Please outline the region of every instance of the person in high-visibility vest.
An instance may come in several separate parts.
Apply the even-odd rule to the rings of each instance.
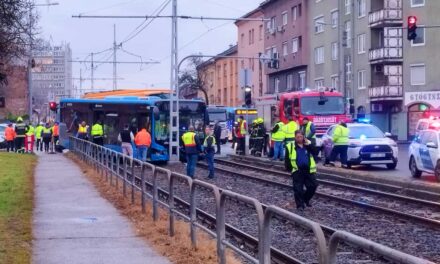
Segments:
[[[330,165],[335,166],[334,162],[335,162],[338,155],[340,156],[341,163],[343,168],[347,168],[347,156],[349,141],[349,130],[345,122],[341,121],[334,130],[332,139],[333,143],[333,147],[330,158]]]
[[[215,153],[216,139],[213,135],[212,131],[208,126],[205,130],[206,135],[207,135],[204,141],[203,148],[205,154],[205,158],[208,165],[208,172],[209,170],[208,178],[213,180],[214,176],[214,157]]]
[[[298,129],[299,131],[299,126],[297,122],[293,120],[291,120],[286,124],[284,125],[285,141],[287,142],[294,141],[295,137],[295,133]]]
[[[37,151],[43,151],[42,130],[43,132],[44,127],[42,123],[39,123],[35,129],[36,147]]]
[[[287,143],[286,147],[285,166],[288,171],[292,174],[295,203],[298,210],[305,210],[305,205],[309,207],[311,206],[310,202],[315,193],[318,186],[315,175],[317,171],[316,163],[313,157],[314,151],[310,144],[310,141],[306,139],[301,131],[297,130],[295,133],[295,141]],[[306,191],[303,190],[305,185]]]
[[[7,145],[7,152],[14,151],[14,140],[16,136],[16,134],[13,127],[12,128],[12,123],[9,123],[5,130],[5,138]]]
[[[53,143],[56,147],[59,143],[59,122],[55,122],[52,128],[53,138]]]
[[[27,126],[26,125],[21,117],[17,117],[17,122],[15,126],[15,131],[16,135],[15,140],[15,151],[17,152],[21,152],[24,146],[24,142],[26,135]]]
[[[35,139],[35,128],[31,125],[33,124],[29,123],[26,128],[25,137],[25,151],[28,153],[32,153]]]
[[[182,139],[183,144],[186,155],[187,164],[186,171],[188,176],[192,178],[194,177],[195,170],[196,168],[196,164],[198,160],[198,156],[200,149],[200,144],[197,136],[196,135],[194,126],[189,126],[188,131],[182,135],[181,139]]]
[[[145,162],[147,159],[148,148],[151,146],[151,136],[149,132],[148,133],[145,127],[144,127],[136,134],[135,139],[134,139],[137,150],[138,158]]]
[[[282,161],[284,157],[283,153],[284,151],[284,144],[285,136],[284,123],[280,121],[278,121],[274,126],[272,129],[271,134],[272,141],[274,142],[273,151],[273,160],[275,161],[278,159]]]
[[[303,118],[303,123],[301,127],[301,130],[306,138],[311,142],[311,147],[315,148],[316,150],[316,133],[315,126],[312,121],[308,120],[310,119],[306,117]],[[317,159],[317,158],[315,154],[314,157],[316,161]],[[316,151],[313,152],[316,153]]]
[[[82,121],[80,125],[78,126],[77,137],[81,139],[87,140],[88,139],[89,125],[88,127],[85,121]]]
[[[245,155],[246,143],[246,137],[248,129],[247,128],[247,124],[246,120],[244,120],[243,116],[240,116],[237,121],[238,123],[238,125],[236,129],[237,145],[237,154],[241,155]]]
[[[102,123],[99,119],[92,127],[91,131],[91,135],[93,143],[98,145],[103,146],[104,142],[104,130],[102,124]]]
[[[42,131],[42,135],[44,146],[44,150],[47,154],[49,152],[50,148],[50,144],[52,140],[52,131],[51,127],[49,123],[46,123],[46,124]]]

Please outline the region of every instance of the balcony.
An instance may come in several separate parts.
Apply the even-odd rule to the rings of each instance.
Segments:
[[[403,86],[399,85],[387,85],[385,86],[370,87],[369,90],[369,95],[370,101],[388,101],[403,100]]]
[[[400,47],[382,47],[384,48],[370,49],[369,54],[369,59],[371,64],[377,64],[387,62],[402,62],[403,60],[403,49]]]
[[[403,12],[401,8],[398,8],[394,9],[384,9],[372,12],[369,13],[369,26],[372,28],[380,28],[388,26],[398,26],[403,24]]]

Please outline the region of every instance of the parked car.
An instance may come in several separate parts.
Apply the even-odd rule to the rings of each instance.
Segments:
[[[7,124],[0,124],[0,149],[5,148],[6,148],[6,147],[5,130],[7,126]]]
[[[371,124],[357,123],[348,123],[347,126],[349,130],[348,165],[349,168],[353,165],[376,165],[384,164],[389,169],[395,169],[398,161],[398,148],[397,144],[391,137],[391,133],[385,133],[375,126]],[[324,159],[329,158],[333,145],[332,136],[337,125],[332,125],[323,136],[322,140],[323,140],[322,154]]]
[[[438,181],[440,181],[440,153],[439,149],[440,131],[437,129],[430,129],[426,130],[420,131],[413,141],[410,145],[409,150],[409,168],[413,177],[418,178],[422,176],[422,172],[430,173],[435,175]]]

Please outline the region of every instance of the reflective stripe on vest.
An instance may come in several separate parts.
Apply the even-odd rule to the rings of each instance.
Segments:
[[[292,173],[298,171],[298,167],[296,162],[297,156],[295,155],[297,155],[294,142],[291,142],[286,145],[287,150],[289,154],[289,158],[292,166]],[[310,173],[316,173],[317,171],[316,163],[312,155],[309,154],[310,158]]]
[[[280,141],[284,141],[285,137],[284,127],[284,123],[282,122],[278,122],[277,125],[278,125],[278,129],[277,132],[273,133],[272,134],[272,140],[275,141],[279,142]]]
[[[208,147],[208,143],[207,142],[208,138],[212,138],[213,140],[212,145],[210,146],[212,146],[216,145],[216,141],[215,137],[211,136],[207,136],[204,141],[204,144],[203,144],[205,148]]]
[[[182,140],[185,147],[196,147],[196,143],[195,138],[196,134],[193,132],[187,132],[182,136]]]
[[[309,121],[306,126],[305,131],[305,136],[308,137],[308,136],[311,132],[311,126],[312,122]],[[316,134],[315,134],[310,138],[316,138]]]
[[[92,126],[91,135],[94,136],[103,136],[104,132],[103,134],[103,126],[99,124],[96,124]]]
[[[293,139],[295,137],[295,133],[298,129],[298,125],[295,121],[291,121],[286,125],[284,127],[284,131],[286,140],[287,139]]]
[[[246,135],[247,133],[245,123],[246,125],[246,121],[242,120],[244,121],[241,121],[240,127],[240,131],[241,135]]]

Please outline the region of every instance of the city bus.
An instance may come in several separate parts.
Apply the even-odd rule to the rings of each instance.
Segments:
[[[227,108],[223,106],[211,106],[211,105],[207,107],[207,111],[209,118],[210,124],[212,127],[214,126],[216,121],[218,122],[221,128],[221,140],[224,145],[227,142],[228,138],[227,118],[228,116]]]
[[[257,117],[258,119],[258,113],[257,109],[253,108],[237,107],[227,107],[228,116],[227,118],[227,122],[228,136],[229,140],[232,140],[232,133],[234,125],[234,122],[237,122],[237,119],[241,116],[243,116],[249,126]]]
[[[118,138],[119,133],[127,123],[134,135],[144,126],[151,133],[152,143],[148,151],[148,160],[154,162],[165,162],[169,160],[168,148],[169,144],[169,132],[170,122],[169,109],[170,105],[169,100],[154,96],[146,97],[132,97],[109,97],[101,99],[61,99],[59,107],[60,133],[60,143],[63,147],[68,148],[69,136],[76,135],[79,124],[84,120],[90,127],[100,119],[103,123],[105,137],[104,142],[105,147],[118,151],[122,151]],[[206,106],[204,102],[200,100],[179,100],[179,138],[187,130],[190,125],[194,125],[197,135],[203,143],[204,135],[204,128],[208,119],[206,111]]]

